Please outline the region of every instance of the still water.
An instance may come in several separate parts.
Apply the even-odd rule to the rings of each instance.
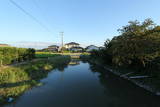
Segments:
[[[48,74],[48,77],[40,81],[44,84],[41,86],[32,88],[32,89],[26,92],[14,102],[3,107],[160,107],[160,98],[153,95],[152,95],[144,90],[132,84],[127,81],[117,77],[109,73],[105,74],[103,73],[104,69],[96,67],[95,65],[92,65],[88,63],[84,63],[80,61],[75,61],[70,63],[66,69],[62,70],[54,70]]]

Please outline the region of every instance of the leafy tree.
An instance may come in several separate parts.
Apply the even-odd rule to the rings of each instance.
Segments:
[[[120,66],[134,66],[138,67],[143,68],[149,67],[150,65],[155,64],[156,59],[160,57],[160,26],[158,26],[150,19],[146,19],[146,20],[142,22],[142,23],[136,20],[137,21],[130,21],[128,25],[124,26],[120,29],[118,30],[120,33],[120,35],[115,37],[110,41],[111,40],[107,40],[105,43],[105,50],[101,53],[105,53],[102,56],[104,60],[111,60],[111,63]],[[99,52],[95,52],[94,54],[92,53],[93,56],[101,56],[96,53],[98,53]]]

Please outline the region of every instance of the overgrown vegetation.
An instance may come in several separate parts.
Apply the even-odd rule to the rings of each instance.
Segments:
[[[94,51],[91,53],[91,57],[94,58],[98,59],[102,61],[107,64],[118,66],[123,66],[131,68],[138,68],[139,70],[148,71],[148,73],[151,73],[153,70],[154,69],[158,70],[160,67],[160,26],[156,25],[151,19],[146,19],[145,21],[141,23],[138,21],[131,21],[130,20],[129,25],[125,26],[118,30],[120,33],[120,35],[115,37],[111,40],[107,40],[105,43],[105,49],[100,50],[98,51]],[[157,70],[155,73],[158,72]]]
[[[105,43],[105,48],[97,51],[96,50],[91,52],[90,58],[90,62],[100,65],[100,64],[111,71],[113,73],[131,81],[139,86],[151,91],[152,92],[157,95],[160,91],[160,39],[160,26],[156,25],[151,19],[146,19],[145,21],[141,23],[138,21],[131,21],[130,20],[129,25],[125,26],[118,30],[120,33],[120,35],[115,37],[111,40],[107,40]]]
[[[25,91],[38,83],[38,79],[39,80],[47,76],[48,72],[52,70],[53,69],[58,69],[62,71],[63,71],[64,68],[67,67],[67,66],[70,61],[70,57],[68,56],[59,56],[48,59],[39,59],[32,61],[29,63],[23,65],[13,66],[12,67],[10,66],[6,68],[1,69],[0,76],[0,103],[3,103],[7,101],[7,98],[12,97],[14,98],[19,96],[20,95]]]
[[[20,62],[33,59],[34,57],[35,59],[35,50],[33,49],[20,48],[10,47],[0,47],[0,65],[4,65],[11,64],[15,62]]]

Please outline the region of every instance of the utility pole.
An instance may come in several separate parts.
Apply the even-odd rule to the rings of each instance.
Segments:
[[[61,44],[62,48],[61,51],[63,55],[63,40],[64,32],[60,32],[61,40]]]

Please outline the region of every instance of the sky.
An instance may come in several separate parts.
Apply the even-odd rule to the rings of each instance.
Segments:
[[[61,37],[59,32],[64,32],[64,43],[73,42],[77,42],[84,46],[91,45],[91,44],[99,46],[103,45],[106,39],[111,39],[119,34],[116,30],[123,26],[127,25],[128,21],[133,20],[137,20],[142,21],[147,18],[151,18],[156,24],[160,24],[160,8],[159,3],[160,5],[160,0],[12,0],[20,6],[28,13],[32,16],[32,18],[23,12],[12,3],[10,2],[11,0],[0,0],[0,43],[8,43],[14,45],[21,46],[25,46],[27,45],[31,47],[36,45],[37,46],[43,47],[52,44],[61,44]],[[33,17],[36,19],[35,21]]]

